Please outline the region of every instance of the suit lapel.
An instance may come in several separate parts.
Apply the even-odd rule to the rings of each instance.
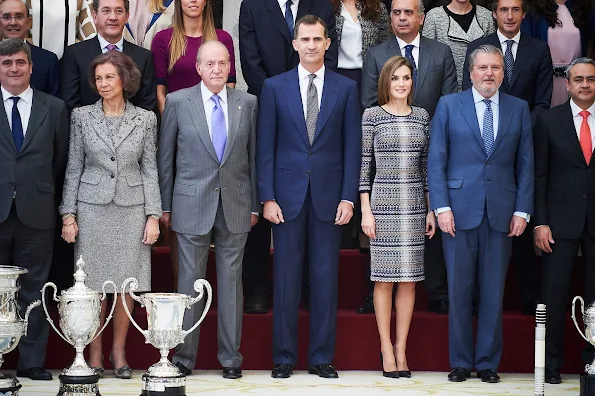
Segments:
[[[136,126],[135,118],[137,117],[138,113],[137,108],[127,101],[125,111],[117,134],[113,140],[114,149],[117,149],[120,144],[126,139],[135,128]]]
[[[3,106],[0,110],[0,129],[8,141],[12,148],[16,151],[16,146],[13,138],[12,133],[6,112]],[[0,95],[0,98],[2,98],[2,95]]]
[[[498,128],[496,137],[491,153],[492,155],[496,150],[500,143],[504,138],[504,136],[508,131],[512,115],[508,101],[505,95],[500,94],[499,97],[500,102],[499,107]]]
[[[31,141],[48,113],[47,104],[44,100],[40,98],[36,90],[34,90],[30,117],[22,147],[21,152],[25,150],[27,146]]]
[[[297,68],[295,68],[285,79],[285,83],[282,88],[284,96],[288,106],[287,106],[292,116],[300,134],[308,146],[310,145],[307,130],[305,118],[307,118],[303,111],[303,107],[300,90]]]
[[[517,50],[516,58],[514,63],[512,76],[511,77],[511,83],[509,89],[514,85],[514,83],[519,76],[525,64],[531,55],[530,41],[528,36],[521,34]]]
[[[567,101],[564,106],[558,108],[559,113],[558,114],[559,119],[562,129],[575,153],[577,153],[572,156],[578,160],[580,164],[585,165],[586,161],[583,154],[579,139],[577,135],[576,130],[572,116],[572,112],[569,101]],[[591,164],[594,162],[591,160]]]
[[[394,36],[385,43],[387,43],[386,48],[386,52],[387,60],[394,56],[402,56],[399,44],[395,36]]]
[[[89,108],[90,115],[93,119],[92,125],[95,132],[115,154],[115,149],[111,138],[108,131],[107,126],[105,119],[105,115],[102,108],[102,101],[101,99]]]
[[[194,88],[195,92],[187,98],[190,102],[189,114],[200,137],[206,149],[215,161],[219,164],[219,160],[216,153],[209,133],[204,106],[200,85],[198,85]]]
[[[321,105],[317,121],[317,125],[316,129],[315,140],[321,132],[328,120],[335,106],[338,96],[338,92],[336,87],[337,81],[336,77],[331,71],[326,71],[325,76],[321,101]]]
[[[242,112],[242,108],[241,104],[240,97],[234,89],[227,88],[227,95],[228,105],[227,103],[229,125],[227,127],[227,140],[224,153],[222,160],[222,163],[226,163],[225,162],[229,156],[238,133],[238,130]]]
[[[102,52],[101,46],[97,37],[96,35],[95,37],[86,41],[85,40],[86,48],[85,46],[85,51],[90,59],[92,60],[99,55],[103,53]]]
[[[482,152],[485,154],[484,144],[482,139],[476,112],[475,104],[473,99],[473,95],[471,89],[470,89],[465,92],[467,93],[465,97],[461,98],[461,105],[460,110],[472,131],[480,147]]]
[[[289,35],[288,27],[285,21],[277,0],[265,0],[269,13],[269,19],[273,24],[280,32],[284,37],[289,44],[292,40]],[[299,8],[301,7],[301,2]],[[299,15],[299,9],[298,12]]]
[[[420,37],[420,45],[418,61],[419,64],[417,65],[418,69],[416,87],[421,87],[425,78],[429,65],[431,61],[431,56],[432,52],[431,41],[424,38],[425,37]],[[415,98],[420,90],[416,89],[414,93]]]

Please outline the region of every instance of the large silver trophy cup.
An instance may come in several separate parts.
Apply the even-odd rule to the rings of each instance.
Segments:
[[[184,341],[185,337],[199,326],[204,319],[211,304],[212,296],[212,290],[210,284],[205,279],[199,279],[194,282],[194,290],[199,294],[194,298],[184,294],[174,293],[146,293],[141,296],[136,296],[133,292],[138,289],[138,281],[134,278],[129,278],[122,284],[122,300],[125,300],[126,290],[129,285],[129,295],[146,309],[148,330],[141,329],[131,316],[126,304],[122,304],[132,323],[144,336],[147,342],[159,349],[161,356],[160,361],[149,368],[142,378],[142,391],[141,396],[184,396],[186,392],[186,376],[173,364],[168,359],[169,351]],[[190,308],[203,298],[206,292],[207,298],[203,312],[199,320],[189,330],[183,330],[182,327],[185,310]]]
[[[23,274],[27,274],[28,270],[24,268],[13,266],[0,266],[0,367],[4,361],[3,355],[12,351],[17,345],[21,337],[27,334],[28,317],[32,309],[42,304],[39,300],[32,302],[28,307],[26,311],[24,321],[19,314],[19,306],[17,300],[17,294],[20,288],[18,284],[18,277]],[[9,396],[16,396],[21,386],[16,378],[11,375],[0,373],[0,395]]]
[[[581,336],[589,343],[595,347],[595,304],[590,305],[585,311],[585,304],[583,298],[579,296],[575,296],[572,302],[572,311],[571,316],[574,323]],[[585,366],[585,371],[580,378],[580,396],[595,396],[595,359],[592,363]],[[577,300],[580,301],[581,311],[585,328],[584,332],[582,331],[577,322],[575,314],[575,304]]]
[[[111,281],[104,281],[102,288],[102,294],[88,288],[85,284],[86,274],[83,269],[85,264],[81,256],[76,264],[78,268],[74,275],[75,282],[73,287],[62,291],[58,299],[57,294],[57,288],[55,284],[50,282],[46,283],[42,289],[42,300],[47,320],[55,331],[68,343],[75,347],[76,354],[74,361],[71,366],[63,370],[59,377],[60,381],[59,396],[99,396],[98,380],[101,376],[86,363],[83,353],[85,347],[95,339],[105,329],[111,318],[117,301],[116,297],[118,292],[116,284]],[[47,287],[54,288],[53,300],[58,302],[58,309],[60,317],[59,325],[62,331],[58,330],[49,314],[45,298]],[[100,324],[100,314],[102,301],[106,300],[106,286],[112,284],[114,291],[114,300],[109,314],[102,328],[98,331]]]

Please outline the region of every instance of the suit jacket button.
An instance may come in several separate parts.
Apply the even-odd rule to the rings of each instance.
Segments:
[[[309,175],[311,173],[308,171],[306,171],[306,175]]]
[[[313,156],[313,154],[310,150],[309,155],[309,156]]]
[[[215,188],[215,191],[219,191],[219,188]]]
[[[111,159],[110,157],[111,161],[115,161],[115,157],[111,157]]]
[[[583,194],[583,198],[586,198],[588,196],[585,194]]]
[[[114,178],[115,176],[112,172],[110,175],[111,178]]]

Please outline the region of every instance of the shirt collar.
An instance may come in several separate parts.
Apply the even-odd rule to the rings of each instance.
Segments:
[[[312,73],[308,72],[301,64],[298,64],[298,76],[299,80],[306,78]],[[317,71],[314,74],[322,80],[324,80],[325,68],[324,63],[323,66]]]
[[[481,95],[475,88],[476,87],[472,87],[472,92],[475,105],[476,104],[483,101],[486,98]],[[499,91],[496,91],[496,92],[492,97],[488,98],[491,102],[497,104],[495,105],[499,105]]]
[[[279,5],[281,8],[285,8],[286,6],[287,0],[277,0]],[[299,7],[299,0],[291,0],[293,6],[294,5],[298,5]]]
[[[570,101],[570,105],[573,118],[579,116],[579,113],[584,110],[578,106],[571,98]],[[590,114],[591,116],[595,117],[595,103],[594,103],[587,109],[586,109]]]
[[[203,102],[204,103],[211,101],[211,97],[215,94],[210,91],[202,81],[200,83],[200,88],[202,96]],[[220,100],[223,104],[227,103],[227,88],[225,85],[222,90],[222,91],[217,94],[219,96]]]
[[[520,40],[521,33],[520,29],[519,31],[514,37],[510,39],[505,36],[501,33],[499,29],[497,30],[497,34],[500,44],[501,44],[508,40],[512,40],[516,43],[518,44]]]
[[[0,87],[1,93],[2,93],[3,101],[4,102],[11,98],[11,97],[16,96],[20,97],[21,99],[22,100],[28,104],[32,103],[33,94],[33,90],[29,85],[21,94],[17,95],[13,95],[7,91],[4,87]]]
[[[420,47],[420,34],[418,33],[414,40],[410,43],[407,43],[397,36],[396,37],[398,43],[401,50],[403,50],[405,46],[409,45],[410,44],[418,48]]]
[[[98,33],[97,35],[98,41],[99,39],[100,46],[102,50],[106,48],[110,43],[106,40]],[[123,34],[119,41],[115,43],[119,51],[123,51],[123,45],[124,39]]]

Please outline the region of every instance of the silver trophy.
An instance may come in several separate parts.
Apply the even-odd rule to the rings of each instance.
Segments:
[[[26,311],[24,321],[19,314],[19,307],[16,296],[20,288],[18,284],[18,276],[28,273],[27,269],[14,266],[6,266],[2,265],[0,268],[0,367],[4,361],[3,355],[12,351],[17,345],[21,337],[27,335],[28,318],[32,309],[42,304],[39,300],[32,302],[28,307]],[[0,395],[9,396],[14,396],[18,395],[18,391],[21,387],[18,380],[12,375],[0,373]]]
[[[595,304],[590,305],[585,311],[585,304],[583,298],[579,296],[575,296],[572,302],[572,310],[571,317],[580,335],[591,345],[595,346]],[[580,377],[580,396],[590,396],[595,395],[595,360],[590,364],[586,364],[584,373]],[[575,304],[578,299],[580,301],[581,311],[585,328],[584,334],[578,324],[575,315]]]
[[[142,391],[141,396],[185,396],[186,377],[178,368],[168,360],[168,354],[171,349],[184,342],[185,337],[199,326],[204,319],[211,304],[212,296],[212,290],[210,284],[204,279],[195,280],[194,289],[199,295],[194,298],[184,294],[174,293],[146,293],[141,296],[137,296],[132,292],[138,289],[138,281],[134,278],[127,278],[122,285],[122,301],[125,301],[126,290],[129,285],[129,295],[146,309],[148,330],[142,330],[134,320],[131,315],[126,304],[122,304],[132,323],[144,336],[147,342],[159,349],[161,356],[160,361],[152,365],[142,377]],[[190,308],[204,297],[205,291],[207,295],[204,311],[198,321],[189,330],[183,330],[182,327],[185,310]]]
[[[98,380],[101,376],[86,363],[83,353],[85,347],[103,332],[112,317],[117,300],[116,296],[118,292],[116,284],[111,281],[104,281],[102,288],[102,293],[89,289],[85,284],[86,274],[83,269],[85,263],[81,256],[76,264],[78,268],[74,275],[75,283],[71,288],[62,291],[58,299],[57,294],[57,286],[51,282],[46,283],[42,289],[42,300],[47,320],[60,337],[75,348],[76,353],[74,361],[71,366],[63,370],[59,377],[60,381],[59,396],[99,396]],[[53,300],[58,302],[58,311],[60,316],[59,325],[62,331],[58,330],[50,316],[45,299],[47,287],[54,288]],[[114,302],[102,328],[98,331],[100,324],[100,314],[102,301],[106,300],[106,286],[112,284],[114,291]]]

